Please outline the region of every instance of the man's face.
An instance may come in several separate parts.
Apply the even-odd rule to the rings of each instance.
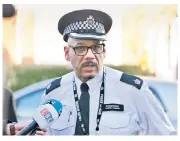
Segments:
[[[102,44],[102,41],[88,40],[82,40],[70,38],[68,40],[68,46],[64,47],[65,57],[67,61],[70,61],[75,71],[77,76],[82,80],[86,81],[96,76],[96,75],[100,70],[102,68],[103,62],[105,55],[105,49]],[[96,49],[99,54],[94,54],[90,48],[88,48],[87,54],[86,52],[86,47],[91,47],[92,45],[94,49],[93,50],[95,53]],[[102,52],[100,48],[96,48],[97,47],[101,47],[102,49],[103,47]],[[85,51],[82,51],[83,50]],[[102,53],[99,53],[100,52]]]

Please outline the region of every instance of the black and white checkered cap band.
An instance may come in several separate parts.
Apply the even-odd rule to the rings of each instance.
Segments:
[[[101,23],[94,21],[94,18],[90,15],[87,19],[86,21],[78,21],[74,23],[72,23],[65,28],[63,35],[70,34],[68,33],[73,33],[74,31],[74,33],[82,31],[86,33],[87,35],[88,33],[91,34],[91,33],[94,34],[105,35],[105,32],[104,25]],[[93,33],[92,32],[93,30]]]

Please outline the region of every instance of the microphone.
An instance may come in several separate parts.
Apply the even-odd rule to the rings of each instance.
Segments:
[[[2,13],[3,17],[4,18],[10,18],[14,16],[16,12],[15,6],[12,4],[4,4],[2,5],[3,9],[3,15]]]
[[[41,130],[42,129],[46,128],[52,125],[59,117],[62,111],[62,107],[63,107],[61,103],[58,101],[54,99],[50,99],[48,100],[42,104],[39,108],[37,108],[33,115],[33,120],[30,124],[25,127],[19,132],[15,135],[25,135],[29,133],[31,131],[39,126]]]

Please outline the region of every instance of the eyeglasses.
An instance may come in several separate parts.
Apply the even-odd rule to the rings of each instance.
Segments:
[[[69,47],[73,48],[75,52],[76,55],[79,56],[85,56],[87,54],[88,50],[88,49],[92,49],[90,50],[94,53],[92,54],[101,54],[104,50],[105,44],[95,44],[97,45],[93,45],[89,47],[85,46],[73,46],[69,45]]]

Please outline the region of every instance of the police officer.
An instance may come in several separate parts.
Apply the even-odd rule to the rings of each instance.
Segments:
[[[58,27],[59,32],[62,34],[64,40],[68,44],[64,47],[64,51],[66,60],[71,62],[74,71],[63,76],[53,81],[48,85],[44,94],[42,97],[42,103],[48,99],[53,98],[59,100],[63,105],[63,110],[59,118],[48,130],[47,134],[54,135],[147,135],[165,135],[176,134],[176,132],[163,110],[149,89],[147,84],[142,79],[110,68],[103,65],[103,61],[106,55],[106,49],[105,45],[106,35],[110,29],[113,21],[109,15],[101,11],[88,9],[74,11],[66,14],[59,20]]]

